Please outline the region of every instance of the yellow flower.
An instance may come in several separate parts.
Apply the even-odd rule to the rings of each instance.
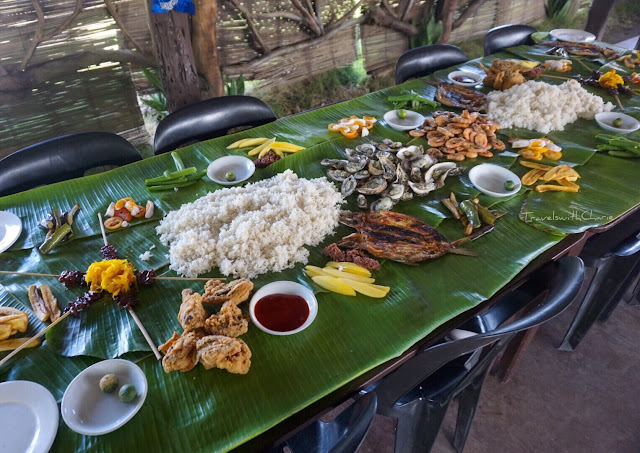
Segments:
[[[604,74],[598,79],[598,83],[605,88],[618,88],[618,86],[624,84],[622,77],[616,74],[615,70],[612,70]]]
[[[115,296],[121,293],[130,292],[131,284],[136,281],[133,265],[126,260],[106,260],[92,263],[88,269],[85,278],[86,282],[90,285],[90,289],[94,291],[104,290]]]

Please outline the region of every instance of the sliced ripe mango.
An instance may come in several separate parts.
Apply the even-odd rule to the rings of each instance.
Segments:
[[[374,285],[346,279],[340,278],[338,280],[345,283],[358,292],[367,296],[375,298],[382,298],[386,296],[390,289],[391,288],[378,285]]]
[[[374,283],[376,279],[372,278],[363,276],[347,272],[341,271],[340,270],[328,267],[322,269],[325,273],[338,278],[342,278],[356,281],[364,283]]]
[[[239,144],[246,140],[247,139],[243,139],[239,140],[230,144],[225,148],[227,149],[235,149],[239,147]]]
[[[273,147],[268,147],[265,149],[269,150],[273,150],[279,157],[283,158],[284,156],[284,155],[283,151],[276,149],[271,148]],[[264,153],[264,150],[263,151]]]
[[[288,148],[279,147],[271,145],[271,149],[275,151],[280,151],[284,153],[295,153],[299,151],[300,150],[292,150]]]
[[[305,272],[307,276],[311,277],[320,276],[327,276],[328,274],[323,271],[320,267],[309,265],[308,264],[305,268]]]
[[[252,138],[241,140],[238,145],[238,148],[253,147],[263,144],[269,140],[268,138],[264,138],[260,137],[262,138]]]
[[[329,276],[316,276],[311,279],[321,287],[330,291],[345,295],[351,296],[355,296],[356,294],[355,290],[350,286],[346,283],[336,278]]]
[[[303,147],[286,142],[274,142],[272,147],[287,149],[293,151],[298,151],[304,149]]]
[[[371,277],[371,272],[367,269],[354,263],[350,262],[341,262],[330,261],[325,266],[337,269],[347,272],[367,277]]]
[[[272,138],[260,145],[250,151],[249,150],[248,156],[252,156],[259,155],[263,149],[267,147],[268,146],[272,145],[273,142],[275,142],[275,138]]]

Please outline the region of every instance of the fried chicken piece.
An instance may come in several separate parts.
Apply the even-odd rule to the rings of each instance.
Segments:
[[[202,304],[202,296],[189,289],[182,290],[182,303],[179,310],[178,319],[181,325],[185,331],[191,331],[203,327],[207,316],[206,312]]]
[[[226,301],[223,305],[219,312],[210,316],[205,322],[205,330],[212,335],[221,335],[235,338],[247,332],[248,330],[248,320],[243,314],[241,310],[232,301]]]
[[[205,369],[217,368],[224,369],[235,374],[246,374],[249,370],[251,363],[251,352],[249,348],[243,340],[219,335],[209,335],[197,341],[197,358],[203,365]]]
[[[241,278],[226,284],[219,280],[212,279],[207,281],[205,285],[205,292],[202,298],[202,303],[204,304],[221,305],[226,302],[229,301],[237,305],[247,300],[253,288],[253,283],[245,278]]]
[[[180,337],[175,331],[173,336],[164,344],[157,349],[166,355],[162,358],[162,365],[165,372],[177,371],[186,372],[194,368],[198,362],[198,352],[196,347],[198,339],[198,335],[194,332],[186,332]]]

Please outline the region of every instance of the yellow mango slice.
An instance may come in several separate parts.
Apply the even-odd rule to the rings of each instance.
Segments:
[[[346,283],[336,278],[329,276],[316,276],[311,279],[321,287],[330,291],[349,296],[355,296],[356,294],[355,290],[350,286]]]
[[[250,151],[249,150],[248,156],[252,156],[259,155],[263,149],[269,146],[274,142],[275,142],[275,138],[272,138],[260,145]]]
[[[311,277],[320,276],[327,276],[328,274],[323,271],[320,267],[309,265],[308,264],[305,268],[305,272],[307,276]]]
[[[372,278],[363,276],[346,272],[340,271],[340,270],[328,267],[322,268],[325,273],[338,278],[342,278],[356,281],[364,283],[374,283],[376,279]]]
[[[371,272],[367,269],[354,263],[350,262],[341,262],[330,261],[325,266],[337,269],[347,272],[367,277],[371,277]]]
[[[244,139],[239,142],[238,147],[238,148],[253,147],[263,144],[269,140],[270,139],[266,138],[260,137],[262,138],[254,138]]]
[[[301,150],[292,150],[288,148],[286,148],[275,146],[274,147],[272,144],[271,149],[275,151],[280,151],[284,153],[295,153]],[[275,143],[273,144],[275,145]]]
[[[348,285],[357,291],[357,292],[373,298],[382,298],[386,296],[390,289],[391,288],[378,285],[374,285],[346,279],[339,278],[338,280]]]
[[[298,151],[304,149],[304,147],[303,147],[286,142],[273,142],[273,147],[291,150],[292,151]]]

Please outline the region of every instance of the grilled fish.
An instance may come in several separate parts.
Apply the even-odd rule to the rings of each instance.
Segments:
[[[542,45],[550,45],[556,48],[560,48],[564,49],[567,53],[580,56],[594,57],[598,57],[602,55],[604,50],[603,48],[597,45],[590,43],[570,42],[558,41],[556,42],[543,42]]]
[[[437,101],[444,105],[472,111],[486,111],[487,98],[485,94],[477,90],[456,85],[447,83],[439,83],[435,95]]]
[[[380,211],[378,212],[348,212],[341,214],[340,222],[357,230],[357,232],[343,238],[337,245],[340,247],[365,250],[374,256],[408,264],[413,264],[430,259],[437,258],[448,253],[476,256],[474,252],[458,248],[460,244],[475,239],[481,235],[487,233],[490,229],[481,230],[475,234],[450,243],[443,235],[426,223],[414,217],[392,211]]]

